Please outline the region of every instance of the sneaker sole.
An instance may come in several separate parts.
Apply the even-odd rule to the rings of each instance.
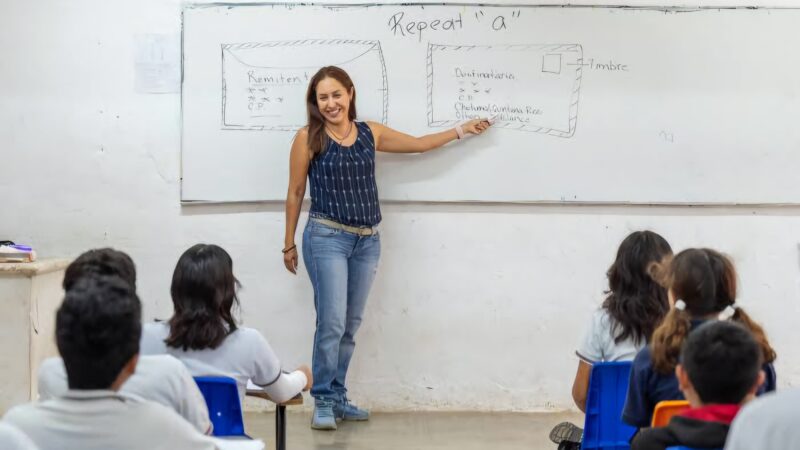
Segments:
[[[550,433],[549,437],[552,442],[558,444],[564,441],[567,441],[577,443],[581,443],[582,440],[583,430],[574,424],[567,422],[562,422],[555,426]]]
[[[357,422],[368,421],[369,419],[369,417],[362,417],[364,418],[356,417],[344,417],[337,420],[349,421],[353,421]]]
[[[310,427],[315,430],[326,431],[333,431],[337,430],[337,427],[335,423],[332,426],[316,425],[313,422]]]

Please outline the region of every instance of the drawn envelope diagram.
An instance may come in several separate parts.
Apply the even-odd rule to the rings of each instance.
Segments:
[[[575,44],[488,45],[445,45],[429,44],[427,60],[428,106],[428,122],[430,126],[451,126],[469,119],[496,116],[495,126],[510,129],[542,133],[562,137],[571,137],[575,132],[582,72],[582,46]]]
[[[356,86],[358,118],[386,122],[388,101],[387,78],[381,47],[379,41],[347,40],[300,40],[222,45],[222,129],[269,130],[296,130],[306,125],[307,119],[305,96],[309,81],[316,71],[322,66],[335,65],[347,71]]]

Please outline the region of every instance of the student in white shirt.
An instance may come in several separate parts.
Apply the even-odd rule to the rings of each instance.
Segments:
[[[731,425],[725,446],[725,450],[780,449],[789,449],[800,448],[800,426],[798,426],[798,417],[800,417],[800,388],[794,388],[764,395],[747,404],[737,415]]]
[[[169,355],[140,355],[135,372],[121,387],[119,393],[157,402],[174,410],[202,433],[211,435],[212,427],[206,403],[196,383],[183,363]],[[43,361],[39,369],[38,378],[38,389],[40,401],[62,396],[68,391],[67,373],[62,359],[57,356]]]
[[[648,342],[655,328],[669,310],[667,291],[650,274],[651,266],[672,254],[671,246],[663,237],[653,231],[636,231],[627,236],[619,246],[615,261],[607,271],[609,287],[605,301],[595,313],[576,353],[579,359],[578,368],[573,384],[572,393],[575,403],[581,411],[585,411],[589,380],[593,363],[612,361],[632,361],[636,355]],[[559,445],[559,449],[580,448],[582,429],[570,423],[565,422],[558,425],[551,431],[550,438]]]
[[[21,431],[15,427],[5,422],[0,422],[0,449],[7,450],[37,450],[36,445]]]
[[[170,354],[183,362],[193,376],[227,376],[236,379],[241,402],[243,401],[248,380],[262,387],[277,402],[289,400],[301,391],[309,389],[312,381],[310,369],[304,365],[289,374],[283,371],[279,360],[266,340],[257,330],[238,326],[232,312],[233,308],[238,305],[236,290],[239,284],[233,274],[232,260],[225,250],[215,245],[197,244],[189,249],[180,257],[173,274],[171,293],[175,312],[168,322],[145,323],[142,336],[141,348],[143,354]]]
[[[56,315],[56,342],[67,372],[69,389],[63,396],[45,401],[13,407],[6,415],[4,420],[20,429],[41,449],[79,450],[114,449],[121,450],[216,449],[214,442],[208,437],[203,435],[174,411],[157,403],[118,393],[119,389],[135,371],[138,357],[141,328],[141,304],[130,284],[117,277],[91,275],[78,279],[67,293]]]
[[[165,355],[139,357],[136,371],[119,391],[125,394],[132,394],[148,400],[152,400],[172,408],[204,434],[211,434],[212,426],[205,400],[189,372],[180,361]],[[81,278],[92,275],[115,275],[127,282],[136,291],[136,269],[133,261],[126,253],[110,248],[100,248],[84,252],[67,267],[62,284],[65,291],[69,291],[74,284]],[[62,395],[68,390],[66,369],[61,358],[52,358],[44,361],[40,367],[38,375],[38,387],[41,401]]]

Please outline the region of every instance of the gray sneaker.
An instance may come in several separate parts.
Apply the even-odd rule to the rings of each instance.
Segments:
[[[349,402],[349,400],[345,397],[342,402],[337,403],[334,407],[334,412],[337,419],[348,421],[367,421],[369,418],[369,411],[359,408],[355,405]]]
[[[311,428],[317,430],[337,430],[336,419],[334,409],[335,402],[331,400],[317,399],[315,402],[315,409],[312,417]]]

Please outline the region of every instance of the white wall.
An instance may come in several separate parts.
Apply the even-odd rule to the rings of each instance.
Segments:
[[[383,258],[361,333],[349,381],[354,400],[378,409],[446,409],[531,410],[572,407],[569,392],[576,363],[573,352],[591,312],[602,299],[605,272],[620,241],[631,229],[652,228],[662,233],[677,249],[705,244],[732,254],[738,264],[742,286],[740,303],[765,325],[779,354],[777,368],[781,385],[800,384],[800,349],[790,344],[800,338],[795,324],[800,315],[799,243],[800,207],[775,208],[512,205],[385,204],[383,228]],[[146,317],[167,317],[171,309],[168,291],[172,269],[181,251],[198,241],[218,243],[231,253],[244,288],[241,293],[243,322],[264,332],[289,367],[310,360],[314,318],[310,285],[304,272],[294,278],[282,268],[283,217],[282,204],[179,206],[180,95],[134,93],[133,62],[134,34],[180,32],[180,4],[176,1],[5,1],[0,16],[0,73],[1,237],[34,244],[42,256],[74,256],[88,248],[109,245],[129,252],[137,263]],[[3,341],[1,355],[14,345]]]

